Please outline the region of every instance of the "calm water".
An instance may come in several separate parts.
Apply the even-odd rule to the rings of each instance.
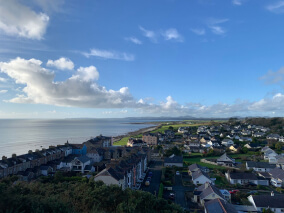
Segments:
[[[31,150],[46,148],[50,145],[64,144],[67,140],[71,143],[82,143],[90,138],[101,134],[107,136],[117,136],[131,131],[135,131],[139,129],[152,126],[148,124],[130,124],[130,122],[144,122],[143,120],[127,119],[72,119],[50,120],[39,120],[17,119],[13,120],[7,119],[0,119],[0,158],[4,155],[10,157],[12,153],[16,153],[17,155],[26,153]]]

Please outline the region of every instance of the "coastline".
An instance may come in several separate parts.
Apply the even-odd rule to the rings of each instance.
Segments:
[[[156,125],[150,127],[142,128],[138,130],[126,133],[126,134],[113,137],[113,143],[114,143],[120,140],[125,137],[129,137],[134,136],[145,133],[146,132],[152,131],[157,129],[161,127],[162,124],[160,123]]]

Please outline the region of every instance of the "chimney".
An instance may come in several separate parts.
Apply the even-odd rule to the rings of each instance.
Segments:
[[[205,189],[209,187],[209,182],[206,182],[205,185]]]
[[[49,148],[55,148],[55,146],[49,146]]]
[[[2,156],[2,160],[7,160],[7,157],[6,156]]]
[[[39,149],[36,149],[35,152],[39,152]]]
[[[32,150],[30,150],[29,149],[28,154],[32,154]]]
[[[12,158],[16,158],[17,157],[15,153],[13,153],[12,156]]]
[[[274,192],[272,190],[271,192],[271,196],[274,196]]]

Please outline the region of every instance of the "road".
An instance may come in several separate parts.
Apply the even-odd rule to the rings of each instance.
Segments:
[[[150,170],[153,174],[150,184],[150,186],[145,186],[143,182],[142,189],[144,191],[146,191],[151,193],[157,196],[159,191],[159,187],[161,178],[163,162],[162,160],[158,158],[159,159],[154,159],[152,164],[149,167],[149,172]]]

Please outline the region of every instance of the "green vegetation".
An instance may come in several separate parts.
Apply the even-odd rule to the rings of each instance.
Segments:
[[[113,145],[118,145],[122,146],[127,145],[128,139],[131,137],[123,137],[122,139],[118,141],[113,143]]]
[[[163,192],[164,188],[163,183],[160,183],[158,195],[158,198],[162,198],[163,196]]]
[[[24,213],[32,213],[45,212],[49,213],[53,212],[62,213],[74,213],[78,212],[82,213],[97,212],[114,212],[118,213],[127,212],[182,212],[182,208],[175,204],[171,204],[167,201],[161,198],[157,198],[153,195],[147,192],[130,190],[130,189],[123,190],[119,187],[115,185],[109,186],[104,185],[102,182],[95,182],[91,180],[77,181],[61,181],[60,174],[57,180],[54,178],[47,179],[43,182],[40,181],[28,183],[24,182],[16,182],[11,178],[6,178],[0,181],[0,212],[11,212],[15,213],[19,212]]]

